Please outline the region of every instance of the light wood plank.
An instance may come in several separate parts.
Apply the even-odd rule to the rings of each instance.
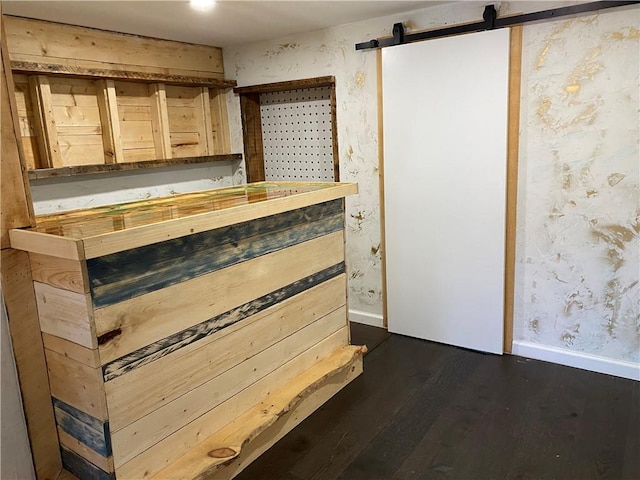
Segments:
[[[508,353],[512,352],[515,291],[516,236],[517,190],[519,145],[520,109],[522,55],[522,39],[523,29],[522,25],[511,27],[509,73],[508,125],[507,148],[506,209],[505,264],[504,331],[503,352]]]
[[[54,107],[89,107],[98,108],[98,103],[96,96],[96,86],[92,80],[72,78],[64,78],[49,76],[49,82],[51,87],[52,97],[52,103]]]
[[[33,279],[38,282],[47,284],[55,287],[80,293],[89,293],[89,286],[86,266],[84,262],[35,253],[30,253],[31,270]]]
[[[152,121],[151,110],[151,105],[131,105],[122,105],[118,101],[118,112],[121,122],[134,121],[141,121],[150,122]]]
[[[34,286],[41,328],[42,332],[57,336],[93,350],[97,347],[92,319],[91,301],[89,295],[64,290],[34,281]]]
[[[347,344],[349,328],[345,327],[334,333],[274,371],[251,385],[238,394],[214,408],[192,422],[153,446],[123,465],[116,465],[116,476],[123,478],[132,478],[147,479],[189,451],[196,445],[222,428],[233,419],[253,406],[271,392],[280,388],[333,352]]]
[[[123,150],[144,148],[146,149],[154,148],[154,140],[153,123],[150,121],[127,121],[125,122],[121,122],[122,138]]]
[[[197,132],[173,132],[170,134],[172,151],[172,158],[177,158],[195,156],[200,155],[200,138]]]
[[[199,445],[166,469],[159,472],[155,478],[170,479],[180,479],[187,478],[201,480],[213,478],[220,479],[230,479],[238,473],[262,452],[272,445],[328,400],[362,372],[362,356],[367,347],[343,347],[305,372],[283,387],[275,391],[259,403]]]
[[[3,249],[1,258],[2,280],[2,292],[8,316],[8,322],[21,392],[28,433],[37,477],[39,480],[56,478],[62,467],[56,432],[56,427],[49,390],[49,383],[32,281],[30,271],[28,253],[10,249]]]
[[[63,445],[68,449],[76,453],[106,472],[114,472],[113,458],[112,456],[105,458],[70,435],[58,427],[58,433],[61,445]]]
[[[36,119],[36,126],[38,131],[38,135],[43,141],[43,150],[41,150],[41,157],[47,160],[47,165],[53,168],[64,166],[64,163],[58,141],[57,127],[53,104],[49,78],[43,75],[29,77],[31,89],[32,98],[34,102],[34,112]]]
[[[212,130],[213,142],[213,152],[218,153],[227,153],[231,151],[228,117],[225,90],[210,88],[210,99]]]
[[[78,344],[50,334],[42,333],[43,344],[46,349],[53,351],[73,360],[93,368],[97,368],[102,367],[97,349],[89,349]]]
[[[12,229],[9,233],[11,244],[13,248],[26,251],[54,256],[74,260],[79,260],[83,258],[82,241],[77,240],[70,238],[51,235],[26,230]]]
[[[123,424],[128,424],[174,400],[179,396],[214,378],[227,370],[278,342],[322,317],[345,305],[345,276],[341,275],[280,303],[228,328],[168,355],[107,382],[105,386],[108,407],[111,417],[121,419]],[[145,395],[131,395],[136,389]],[[346,312],[342,309],[344,325],[346,323]]]
[[[117,81],[115,81],[116,95],[119,109],[126,106],[151,106],[150,98],[148,97],[150,85],[144,83]]]
[[[123,152],[125,162],[144,162],[156,159],[157,157],[155,148],[134,148],[130,149],[125,149]]]
[[[140,71],[143,66],[149,71],[165,73],[167,67],[189,71],[195,76],[204,71],[209,76],[213,73],[223,73],[222,53],[220,48],[124,34],[62,24],[7,16],[6,21],[7,38],[11,60],[29,59],[43,63],[56,63],[75,66],[80,62],[91,62],[106,70],[121,70]]]
[[[66,166],[88,165],[104,163],[104,149],[102,135],[60,135],[59,138],[60,151],[62,155],[64,164]]]
[[[91,127],[101,126],[100,112],[98,106],[53,106],[52,109],[58,133],[60,135],[59,127]],[[72,131],[72,129],[66,129]]]
[[[51,350],[45,349],[46,358],[52,396],[101,421],[108,421],[108,416],[106,406],[101,369],[88,366]]]
[[[228,464],[223,466],[211,479],[229,479],[234,477],[269,448],[282,438],[316,410],[328,401],[343,388],[363,372],[363,365],[362,358],[357,358],[352,367],[324,380],[317,390],[308,397],[302,399],[299,404],[285,413],[271,426],[245,448],[238,457]]]
[[[195,106],[197,130],[200,138],[200,149],[201,155],[206,155],[213,154],[213,136],[211,120],[211,112],[208,89],[204,87],[199,89],[200,93],[196,98],[196,106]]]
[[[153,84],[149,86],[149,93],[151,104],[151,108],[154,142],[157,158],[167,159],[172,158],[171,147],[166,89],[163,84]]]
[[[97,336],[110,336],[116,340],[109,342],[100,342],[100,355],[103,363],[110,361],[248,302],[336,264],[344,260],[344,236],[340,231],[278,251],[214,272],[106,307],[94,311]],[[202,298],[211,299],[203,303]]]
[[[358,185],[354,183],[338,183],[318,190],[301,193],[290,196],[271,199],[267,202],[255,203],[228,208],[196,216],[180,218],[165,221],[161,224],[150,225],[93,236],[88,236],[83,239],[84,253],[87,258],[93,258],[161,241],[184,236],[205,231],[284,212],[314,204],[332,200],[358,193]],[[278,184],[286,186],[288,182],[278,182]],[[293,187],[296,183],[290,183]]]
[[[101,125],[89,125],[87,126],[75,125],[72,126],[58,126],[57,131],[59,136],[72,136],[87,135],[100,136],[104,133]]]
[[[96,81],[96,87],[100,119],[102,126],[102,138],[104,149],[104,163],[117,163],[123,161],[123,142],[120,127],[120,122],[114,81],[106,79]]]
[[[219,375],[128,425],[123,425],[123,419],[110,414],[114,459],[116,465],[121,465],[135,456],[201,416],[218,405],[227,400],[312,347],[328,336],[345,328],[346,308],[342,307],[296,332],[270,347],[225,371]]]

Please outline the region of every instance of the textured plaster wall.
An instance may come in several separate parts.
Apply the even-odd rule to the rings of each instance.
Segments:
[[[524,93],[521,112],[520,193],[515,338],[628,361],[640,362],[639,213],[639,54],[640,8],[603,11],[599,14],[529,26],[524,29],[523,88]]]
[[[630,361],[639,361],[638,250],[638,39],[639,9],[631,7],[524,27],[523,78],[517,248],[515,340],[523,340]],[[327,75],[336,76],[338,138],[341,180],[359,182],[360,194],[347,200],[347,251],[350,309],[381,320],[382,307],[378,165],[376,53],[355,51],[353,44],[389,34],[392,24],[401,20],[410,31],[481,19],[483,4],[479,2],[459,2],[241,47],[224,49],[225,72],[241,86]],[[564,6],[572,2],[503,2],[499,7],[500,15]],[[233,151],[243,150],[238,98],[228,95]],[[419,179],[407,178],[408,187],[419,185]]]

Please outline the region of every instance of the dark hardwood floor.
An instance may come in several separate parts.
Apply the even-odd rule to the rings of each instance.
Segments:
[[[470,479],[556,479],[560,480],[613,479],[640,480],[640,383],[548,363],[511,356],[493,356],[396,335],[392,335],[365,358],[364,373],[253,463],[237,479],[244,480]]]

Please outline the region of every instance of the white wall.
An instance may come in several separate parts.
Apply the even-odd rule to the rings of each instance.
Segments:
[[[522,114],[518,214],[515,339],[575,352],[583,352],[625,362],[640,362],[638,222],[633,213],[638,211],[638,7],[629,7],[525,26],[524,32]],[[347,200],[347,257],[349,272],[349,303],[353,318],[373,323],[381,322],[382,300],[378,174],[376,52],[356,52],[353,44],[389,34],[393,23],[401,21],[411,29],[422,29],[481,19],[484,6],[481,2],[459,2],[383,18],[224,50],[225,73],[240,86],[328,75],[336,76],[338,139],[342,180],[359,182],[360,194]],[[560,7],[570,2],[503,2],[499,7],[500,15]],[[228,95],[233,151],[243,148],[238,99]],[[420,179],[407,178],[407,188],[420,188]]]
[[[28,439],[14,359],[12,353],[5,306],[3,299],[0,308],[1,320],[0,329],[1,343],[0,347],[1,357],[1,429],[0,450],[0,479],[5,480],[24,480],[36,478],[35,476]]]
[[[237,177],[236,171],[239,167],[237,161],[224,161],[226,162],[164,167],[147,170],[137,170],[35,180],[30,181],[35,213],[39,215],[100,206],[205,190],[228,186],[241,182]]]

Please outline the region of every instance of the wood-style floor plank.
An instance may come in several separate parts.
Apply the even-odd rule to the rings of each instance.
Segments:
[[[640,383],[633,381],[513,356],[494,356],[396,335],[392,335],[365,357],[364,373],[247,468],[237,479],[285,480],[386,479],[550,479],[577,480],[586,478],[640,480]]]

